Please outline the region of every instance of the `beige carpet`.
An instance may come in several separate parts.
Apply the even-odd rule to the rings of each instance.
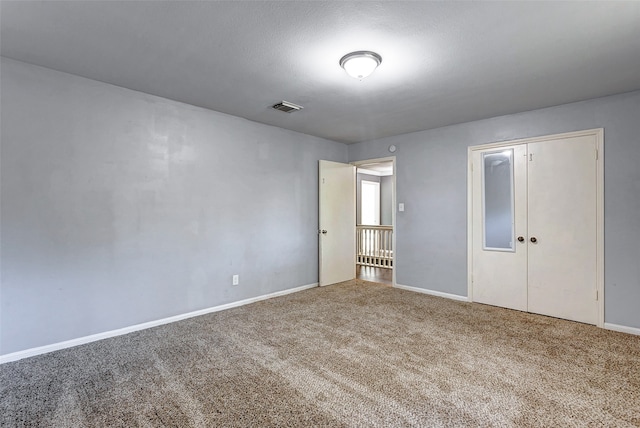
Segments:
[[[0,423],[1,427],[28,426],[90,427],[321,426],[470,426],[619,427],[640,426],[640,337],[607,331],[582,324],[476,304],[463,303],[356,281],[294,294],[0,366]]]

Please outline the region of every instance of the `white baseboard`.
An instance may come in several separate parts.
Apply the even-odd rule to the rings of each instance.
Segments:
[[[465,296],[457,295],[410,286],[398,284],[393,286],[400,289],[426,294],[466,302],[471,301]],[[609,330],[626,333],[634,335],[640,335],[640,328],[614,324],[605,322],[603,328]]]
[[[446,298],[454,300],[467,302],[470,300],[465,296],[464,296],[426,289],[410,286],[398,284],[395,284],[394,287],[397,288],[429,295]]]
[[[91,335],[52,344],[38,347],[3,355],[0,355],[0,364],[16,361],[21,359],[51,352],[84,344],[158,326],[198,316],[233,308],[268,299],[293,293],[316,287],[318,287],[318,282],[281,291],[242,300],[208,308],[153,321],[143,323],[106,332]]]
[[[640,335],[640,328],[626,326],[608,323],[604,322],[604,328],[609,330],[626,333],[634,335]]]

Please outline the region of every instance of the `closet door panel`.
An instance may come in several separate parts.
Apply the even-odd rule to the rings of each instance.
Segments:
[[[582,136],[546,142],[528,143],[528,311],[581,322],[593,324],[597,323],[596,277],[597,249],[596,245],[597,231],[596,179],[596,142],[594,136]]]
[[[525,311],[527,310],[527,241],[518,241],[518,236],[526,237],[526,173],[527,161],[526,146],[518,145],[478,151],[473,154],[472,226],[473,276],[473,301],[498,306]]]

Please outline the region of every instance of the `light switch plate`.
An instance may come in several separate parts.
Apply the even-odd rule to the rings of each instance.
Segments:
[[[404,212],[404,207],[405,209],[404,203],[399,203],[398,208],[398,209],[400,212]]]

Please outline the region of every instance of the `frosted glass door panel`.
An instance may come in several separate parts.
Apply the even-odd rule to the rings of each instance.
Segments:
[[[495,152],[483,153],[482,158],[483,173],[484,245],[484,250],[509,251],[514,251],[514,209],[513,186],[513,149]]]
[[[482,149],[472,152],[472,242],[473,260],[472,273],[473,289],[469,293],[473,301],[520,310],[527,310],[527,242],[524,238],[527,234],[527,159],[526,144],[493,149]],[[503,229],[503,249],[485,248],[485,223],[484,178],[485,168],[487,173],[487,186],[497,181],[501,186],[490,186],[487,194],[490,204],[497,199],[492,191],[502,187],[502,205],[508,216],[513,216],[516,221],[510,220]],[[514,235],[523,239],[514,242],[513,249],[508,249],[512,222],[515,226]],[[510,191],[513,195],[513,205],[510,205]],[[512,215],[510,206],[514,207]],[[507,152],[508,156],[500,154]],[[501,245],[499,242],[491,245]]]

